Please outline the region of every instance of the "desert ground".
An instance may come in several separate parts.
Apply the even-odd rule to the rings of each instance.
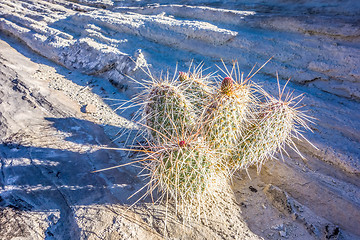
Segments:
[[[311,1],[234,1],[186,0],[177,3],[163,0],[156,1],[76,0],[69,1],[13,0],[0,0],[0,239],[360,239],[360,19],[360,3],[351,0]],[[291,149],[287,149],[288,155],[267,161],[258,174],[256,167],[235,173],[231,186],[233,195],[224,201],[225,209],[221,216],[184,223],[177,213],[161,204],[153,204],[151,198],[137,199],[145,193],[146,180],[140,174],[139,165],[132,164],[106,171],[93,173],[97,170],[130,163],[136,158],[136,154],[121,150],[136,133],[138,127],[131,120],[138,107],[117,108],[141,91],[141,82],[147,79],[144,68],[149,68],[155,76],[169,72],[172,77],[178,71],[187,71],[190,65],[204,64],[205,72],[215,72],[223,62],[230,67],[235,60],[245,74],[272,58],[252,79],[273,95],[277,95],[277,74],[282,87],[290,77],[287,89],[297,95],[304,94],[303,109],[316,120],[308,125],[313,130],[302,133],[310,142],[295,140],[304,159]]]

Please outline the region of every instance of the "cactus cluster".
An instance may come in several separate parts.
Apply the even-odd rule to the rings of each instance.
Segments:
[[[149,81],[142,94],[144,101],[141,108],[141,125],[145,127],[145,138],[149,144],[146,159],[144,166],[149,172],[150,180],[148,185],[150,194],[155,188],[161,193],[161,197],[174,202],[177,209],[188,216],[195,214],[200,217],[204,207],[210,203],[214,203],[219,196],[219,192],[230,191],[229,182],[234,171],[240,169],[246,169],[254,164],[259,169],[266,160],[273,157],[278,152],[284,151],[284,146],[287,144],[296,149],[291,139],[294,135],[298,136],[300,127],[307,127],[306,122],[309,118],[297,109],[298,99],[289,94],[282,100],[284,89],[280,91],[279,98],[275,98],[253,83],[248,77],[246,80],[235,65],[232,70],[224,72],[226,76],[203,75],[202,67],[196,67],[193,71],[179,72],[178,76],[172,80],[166,79],[160,79]]]

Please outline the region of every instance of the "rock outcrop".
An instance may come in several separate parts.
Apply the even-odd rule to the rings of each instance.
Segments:
[[[244,10],[249,8],[253,10],[243,11],[210,7],[216,3],[204,2],[208,7],[195,6],[198,1],[185,1],[194,6],[166,4],[148,5],[146,1],[139,2],[136,7],[126,6],[124,2],[112,1],[73,1],[77,3],[58,1],[2,1],[0,12],[0,29],[10,33],[19,38],[35,51],[65,67],[78,69],[88,74],[102,75],[106,78],[121,82],[127,74],[138,67],[131,59],[137,49],[143,49],[148,61],[158,64],[172,66],[177,62],[187,61],[187,52],[207,60],[238,60],[246,71],[256,63],[263,63],[273,55],[272,64],[264,68],[264,73],[275,76],[277,71],[282,78],[291,78],[295,82],[314,86],[324,91],[349,98],[360,99],[359,49],[356,43],[360,40],[360,30],[358,26],[360,6],[352,1],[338,1],[334,0],[327,4],[315,1],[295,2],[285,4],[280,1],[269,3],[259,1],[253,5],[239,2],[227,2],[223,7]],[[165,62],[167,49],[162,46],[166,46],[178,53]]]
[[[360,101],[360,4],[352,0],[310,1],[216,1],[188,0],[175,5],[170,1],[160,0],[156,5],[149,1],[78,0],[66,1],[16,0],[12,1],[0,0],[0,239],[250,239],[355,239],[360,237],[360,184]],[[269,161],[257,176],[256,169],[236,174],[233,184],[235,203],[231,198],[226,201],[227,210],[221,217],[182,225],[180,217],[161,205],[152,206],[151,199],[144,198],[133,207],[129,208],[146,190],[140,190],[146,183],[134,165],[97,173],[91,171],[128,163],[136,156],[113,148],[123,147],[128,137],[119,133],[125,130],[136,130],[136,126],[129,121],[137,107],[130,107],[124,112],[118,111],[138,90],[139,83],[144,76],[143,69],[149,67],[156,76],[162,71],[187,70],[192,61],[196,64],[202,62],[213,71],[221,59],[228,65],[236,59],[245,73],[249,73],[256,63],[260,66],[270,58],[274,57],[253,79],[274,95],[277,91],[276,77],[278,71],[281,85],[285,84],[285,79],[291,78],[288,89],[298,95],[305,92],[303,101],[307,114],[316,118],[311,126],[312,132],[303,133],[315,147],[304,141],[296,141],[304,160],[289,148],[283,161]],[[139,189],[139,194],[129,199]]]

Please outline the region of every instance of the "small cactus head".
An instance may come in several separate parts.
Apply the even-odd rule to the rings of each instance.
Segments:
[[[222,82],[221,85],[221,93],[228,95],[231,93],[234,87],[234,80],[230,77],[225,77]]]
[[[148,88],[146,97],[147,101],[143,106],[143,120],[147,129],[147,133],[149,133],[153,141],[158,143],[162,143],[175,136],[181,136],[189,131],[190,131],[195,120],[195,114],[191,102],[186,97],[178,86],[170,82],[165,82],[163,83],[155,83]]]
[[[183,72],[180,71],[179,74],[179,80],[182,82],[188,79],[189,78],[187,73]]]

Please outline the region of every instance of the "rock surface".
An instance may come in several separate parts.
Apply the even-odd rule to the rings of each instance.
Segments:
[[[351,0],[311,1],[225,1],[193,0],[181,1],[181,5],[162,0],[155,4],[150,1],[75,0],[71,1],[0,0],[0,239],[259,239],[360,239],[360,120],[360,112],[360,3]],[[247,74],[256,62],[260,66],[273,56],[272,60],[254,77],[268,92],[277,93],[276,74],[278,70],[282,86],[291,77],[288,88],[296,94],[306,93],[303,101],[309,114],[317,119],[311,126],[313,132],[303,133],[317,148],[304,141],[297,143],[306,161],[289,149],[283,161],[269,161],[258,176],[255,169],[238,173],[233,183],[235,202],[228,198],[222,222],[216,218],[183,226],[177,216],[161,205],[153,206],[149,199],[144,199],[133,208],[127,209],[138,197],[128,198],[145,184],[134,165],[97,173],[91,171],[130,162],[134,156],[125,152],[106,149],[100,147],[122,147],[127,137],[116,134],[123,130],[136,128],[128,120],[136,109],[131,108],[124,112],[116,111],[117,107],[136,93],[138,85],[127,76],[140,80],[143,76],[141,68],[148,67],[156,74],[163,71],[175,72],[175,65],[185,72],[193,60],[196,65],[202,61],[214,71],[222,58],[227,65],[236,59]],[[171,217],[163,218],[167,210]]]
[[[139,170],[132,166],[96,173],[92,171],[122,164],[132,161],[126,153],[102,148],[103,147],[117,147],[108,137],[116,138],[116,133],[122,129],[134,127],[129,121],[115,113],[110,107],[112,103],[106,103],[99,96],[105,97],[110,95],[117,100],[126,99],[113,85],[100,79],[73,72],[55,65],[25,49],[19,48],[23,55],[18,52],[7,43],[0,40],[0,57],[2,61],[0,67],[1,119],[0,170],[0,239],[162,239],[165,235],[171,238],[194,239],[218,239],[222,238],[259,239],[247,227],[240,214],[231,215],[242,210],[230,200],[226,221],[221,224],[214,222],[203,224],[194,223],[190,226],[182,226],[180,219],[164,218],[164,211],[172,212],[159,206],[155,207],[146,199],[136,208],[129,208],[144,192],[127,199],[145,185],[137,175]],[[84,105],[86,110],[91,106],[96,107],[97,111],[81,111]],[[11,39],[1,36],[12,44],[16,44]],[[125,139],[120,138],[118,144]],[[32,60],[25,56],[31,56]]]
[[[217,3],[209,1],[182,1],[193,6],[167,4],[164,0],[162,5],[147,5],[147,1],[139,1],[135,7],[127,6],[132,4],[119,1],[74,1],[80,4],[55,0],[50,2],[26,0],[22,1],[2,1],[0,12],[0,29],[10,33],[19,38],[35,51],[69,68],[77,69],[88,74],[100,75],[111,80],[122,82],[125,76],[139,66],[130,60],[138,49],[143,49],[146,54],[146,59],[152,63],[160,62],[165,67],[161,57],[169,58],[166,54],[169,50],[166,46],[176,53],[166,65],[172,66],[177,62],[189,61],[187,52],[194,53],[192,57],[213,60],[223,59],[229,61],[237,59],[248,70],[256,63],[263,63],[273,55],[272,63],[264,68],[264,73],[275,76],[277,70],[281,78],[290,78],[296,82],[314,86],[324,91],[349,98],[360,99],[360,68],[358,43],[360,39],[359,19],[360,11],[360,4],[351,0],[343,1],[333,0],[329,2],[317,1],[291,1],[286,4],[281,1],[275,1],[268,3],[261,1],[251,4],[241,1],[229,1],[222,6],[239,10],[223,9]],[[204,3],[207,7],[195,6]]]

